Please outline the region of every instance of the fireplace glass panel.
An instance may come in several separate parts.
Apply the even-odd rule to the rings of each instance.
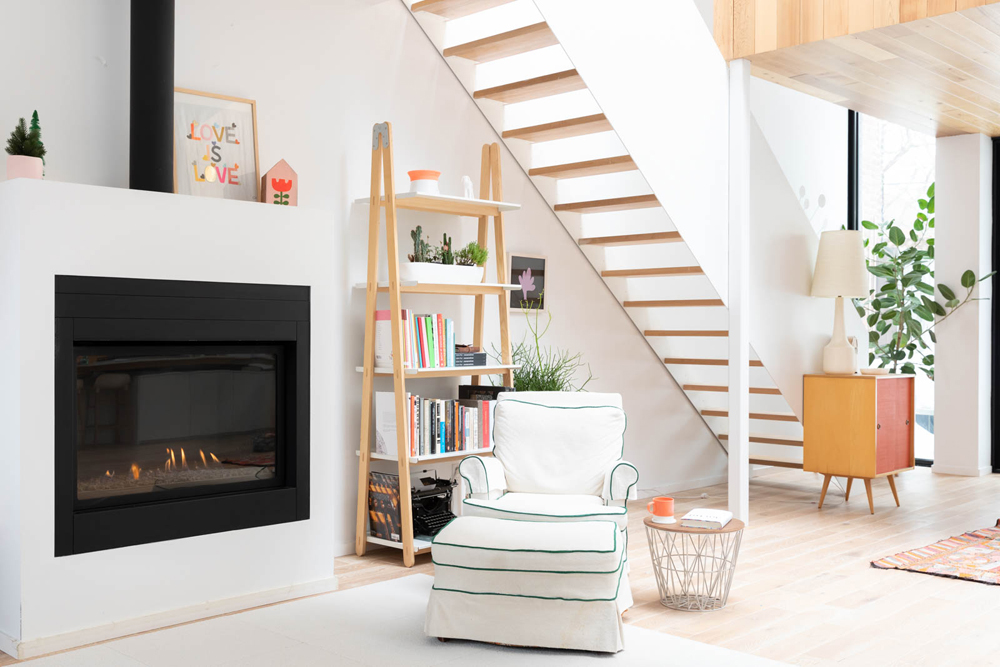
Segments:
[[[279,484],[282,460],[280,436],[281,348],[262,346],[173,346],[160,348],[76,347],[77,475],[77,502],[84,505],[131,502]]]

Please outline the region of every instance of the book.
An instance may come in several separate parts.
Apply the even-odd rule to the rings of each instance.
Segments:
[[[695,508],[683,516],[680,523],[682,527],[720,530],[726,526],[733,518],[732,512],[725,510]]]
[[[472,353],[454,352],[453,355],[454,359],[453,364],[455,366],[485,366],[487,363],[487,357],[486,353]]]
[[[390,455],[397,451],[397,442],[395,396],[393,392],[375,392],[375,452],[379,454]]]
[[[369,505],[369,535],[394,542],[401,542],[400,495],[398,475],[383,473],[369,472],[369,490],[368,497]]]
[[[435,341],[437,345],[437,367],[443,367],[447,366],[447,362],[445,352],[445,344],[444,340],[445,336],[445,325],[443,315],[436,313],[435,318],[436,327],[435,332]]]

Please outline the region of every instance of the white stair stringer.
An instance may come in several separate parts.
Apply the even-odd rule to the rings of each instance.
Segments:
[[[728,313],[724,306],[683,305],[685,301],[716,302],[725,300],[727,257],[727,88],[715,91],[715,99],[702,101],[715,111],[706,114],[704,108],[686,109],[689,121],[720,125],[712,131],[692,132],[687,147],[656,129],[656,123],[667,122],[663,115],[644,119],[639,127],[624,107],[650,104],[649,100],[615,100],[609,114],[603,94],[600,106],[590,88],[512,103],[476,98],[477,104],[499,135],[570,119],[586,119],[605,114],[609,125],[597,121],[597,132],[534,141],[509,137],[503,140],[524,171],[630,154],[639,169],[570,178],[531,175],[531,179],[598,272],[695,268],[696,274],[603,278],[640,331],[648,333],[646,340],[698,410],[724,447],[727,428],[727,393],[715,390],[727,383],[727,366],[717,364],[727,356]],[[561,6],[562,0],[516,0],[497,8],[452,21],[416,12],[415,16],[439,50],[548,19],[560,40],[568,33],[586,29],[561,25],[566,11],[585,11],[591,0]],[[751,393],[750,411],[762,418],[751,420],[751,436],[790,444],[751,443],[751,458],[801,461],[802,424],[786,417],[801,414],[801,369],[798,378],[797,406],[778,393],[766,358],[776,347],[766,340],[762,358],[752,348],[751,386],[773,393]],[[479,64],[463,58],[445,58],[469,93],[573,68],[580,64],[574,51],[555,53],[559,45]],[[663,206],[611,212],[581,213],[555,210],[558,204],[655,194]],[[726,86],[725,66],[694,7],[687,18],[682,8],[671,20],[691,20],[687,27],[671,28],[681,32],[700,30],[712,50],[704,65],[721,85]],[[681,239],[636,245],[605,245],[586,241],[654,234],[659,237],[679,232]],[[668,187],[650,187],[650,174],[661,180],[675,179]],[[619,124],[640,132],[622,135]],[[707,139],[706,148],[695,150],[699,138]],[[606,95],[619,95],[612,85]],[[763,418],[775,415],[786,419]]]

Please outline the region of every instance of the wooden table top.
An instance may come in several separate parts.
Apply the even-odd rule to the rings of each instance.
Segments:
[[[644,525],[651,528],[672,532],[692,534],[713,534],[737,532],[743,530],[745,525],[742,521],[734,518],[726,526],[721,529],[710,529],[685,527],[681,526],[679,518],[675,524],[662,524],[653,522],[651,515],[644,518]]]

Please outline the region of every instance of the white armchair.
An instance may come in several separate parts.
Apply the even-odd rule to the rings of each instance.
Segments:
[[[623,533],[627,527],[626,501],[637,497],[638,471],[633,465],[622,460],[626,422],[620,395],[579,392],[513,392],[500,394],[493,422],[494,457],[469,456],[459,463],[459,473],[466,486],[462,507],[463,514],[526,521],[569,521],[614,520]]]

